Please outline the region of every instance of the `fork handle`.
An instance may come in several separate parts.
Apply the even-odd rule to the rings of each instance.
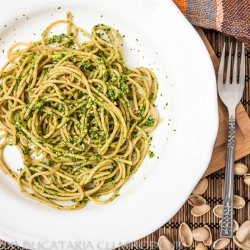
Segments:
[[[223,211],[221,227],[220,236],[222,238],[232,238],[233,234],[233,203],[234,171],[234,145],[235,123],[235,115],[230,115],[229,119],[228,130],[228,142],[227,146],[226,165],[225,179],[224,188]]]

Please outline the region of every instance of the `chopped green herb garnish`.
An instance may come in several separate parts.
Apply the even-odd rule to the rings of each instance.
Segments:
[[[155,156],[153,151],[149,151],[148,154],[150,158],[153,158]]]

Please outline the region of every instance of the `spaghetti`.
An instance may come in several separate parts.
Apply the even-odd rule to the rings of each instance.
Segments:
[[[67,19],[53,22],[43,31],[41,40],[33,43],[15,43],[8,51],[8,60],[0,72],[0,121],[1,129],[0,168],[17,182],[19,188],[26,196],[50,206],[59,209],[69,210],[83,208],[89,199],[98,204],[105,204],[111,201],[117,196],[119,189],[126,181],[140,166],[147,153],[149,145],[148,135],[157,125],[159,121],[158,114],[153,105],[157,92],[157,79],[151,70],[142,67],[134,69],[129,69],[125,66],[120,49],[121,41],[119,33],[111,27],[102,24],[94,26],[91,35],[71,22],[71,14],[67,12]],[[20,151],[23,161],[23,167],[17,175],[6,164],[3,157],[3,150],[8,145],[15,145]],[[51,28],[60,23],[67,24],[67,33],[48,37]],[[82,33],[89,40],[82,44],[77,40],[78,33]],[[100,199],[102,195],[109,195],[106,200]]]

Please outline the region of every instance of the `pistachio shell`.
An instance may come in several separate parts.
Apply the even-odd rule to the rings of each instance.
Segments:
[[[191,213],[193,216],[198,217],[203,215],[209,211],[210,211],[211,207],[208,205],[207,204],[200,206],[196,206],[192,208]]]
[[[233,232],[235,232],[239,229],[239,225],[237,221],[235,220],[233,220]]]
[[[236,236],[233,236],[233,240],[236,245],[241,249],[246,249],[246,250],[250,249],[250,241],[241,242],[241,243],[238,241]]]
[[[209,234],[209,238],[206,240],[202,242],[207,246],[210,246],[212,243],[212,234],[210,228],[206,225],[203,227],[206,228],[208,230]]]
[[[216,249],[217,250],[225,248],[230,242],[230,239],[224,238],[220,238],[216,240],[213,244],[213,249]]]
[[[195,248],[195,250],[207,250],[207,248],[203,243],[199,243]]]
[[[213,212],[216,217],[221,218],[222,218],[223,210],[223,205],[218,205],[214,207]]]
[[[200,195],[204,193],[206,190],[208,186],[208,179],[206,178],[202,178],[198,183],[194,189],[192,193],[192,194],[196,195]]]
[[[245,205],[245,201],[242,197],[235,195],[233,197],[233,207],[236,209],[240,209],[244,207]]]
[[[245,185],[246,183],[249,187],[250,185],[250,173],[248,173],[244,175],[244,179]]]
[[[237,231],[239,229],[239,225],[237,221],[235,220],[233,220],[233,233]],[[219,223],[220,226],[222,221],[222,220],[220,220]]]
[[[234,166],[234,174],[237,175],[241,175],[239,176],[246,174],[248,172],[248,168],[245,164],[241,163],[235,163]]]
[[[193,206],[201,206],[206,204],[206,201],[202,196],[198,195],[191,195],[188,200],[188,203]]]
[[[174,250],[174,246],[173,245],[166,236],[160,236],[158,240],[158,246],[160,250]]]
[[[179,229],[179,234],[181,242],[185,247],[189,247],[191,246],[193,242],[193,238],[192,233],[190,228],[187,224],[183,222],[180,226]]]
[[[250,240],[250,220],[245,222],[240,226],[240,227],[236,233],[236,235],[237,241],[241,243],[246,241],[249,240]]]
[[[200,227],[195,229],[192,231],[192,233],[194,240],[199,241],[206,241],[209,237],[210,236],[209,233],[208,229],[204,227]]]

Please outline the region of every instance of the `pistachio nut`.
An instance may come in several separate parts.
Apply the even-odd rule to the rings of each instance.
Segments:
[[[250,239],[249,241],[241,242],[238,241],[236,236],[233,236],[233,240],[236,245],[241,249],[244,249],[249,250],[250,248]]]
[[[244,207],[245,205],[245,201],[242,197],[235,195],[233,197],[233,207],[236,209],[240,209]]]
[[[207,248],[203,243],[199,243],[195,248],[195,250],[207,250]]]
[[[191,214],[196,217],[202,216],[203,215],[209,211],[210,211],[211,207],[207,204],[200,206],[196,206],[191,209]]]
[[[230,239],[226,238],[220,238],[216,240],[213,244],[213,249],[220,250],[218,249],[223,249],[230,243]]]
[[[202,178],[198,183],[194,189],[192,193],[192,194],[196,195],[200,195],[204,193],[206,190],[208,186],[208,179],[206,178]]]
[[[158,245],[160,250],[174,250],[174,247],[172,243],[171,243],[167,237],[162,235],[162,236],[159,237],[158,241]]]
[[[186,247],[190,247],[191,246],[193,242],[193,238],[191,230],[189,226],[184,222],[180,225],[179,230],[179,234],[182,245]]]
[[[235,163],[234,166],[234,174],[237,175],[241,176],[242,175],[246,174],[248,172],[248,168],[245,164],[241,163]]]
[[[238,242],[242,243],[243,242],[250,241],[250,220],[249,220],[245,222],[240,226],[240,227],[236,233],[236,237]]]
[[[244,175],[244,179],[245,185],[246,183],[249,187],[250,185],[250,173],[248,173]]]
[[[209,234],[209,238],[208,239],[203,241],[203,242],[206,246],[210,246],[212,243],[212,234],[210,229],[209,226],[205,225],[204,228],[206,228],[208,230]]]
[[[209,237],[210,235],[208,229],[204,227],[201,227],[197,228],[192,231],[193,239],[197,241],[202,241],[200,242],[206,241]]]
[[[193,206],[201,206],[207,203],[206,202],[206,201],[202,196],[198,195],[191,195],[188,199],[188,204],[192,205]]]
[[[216,217],[221,218],[222,218],[223,210],[223,205],[218,205],[214,207],[213,212]]]

